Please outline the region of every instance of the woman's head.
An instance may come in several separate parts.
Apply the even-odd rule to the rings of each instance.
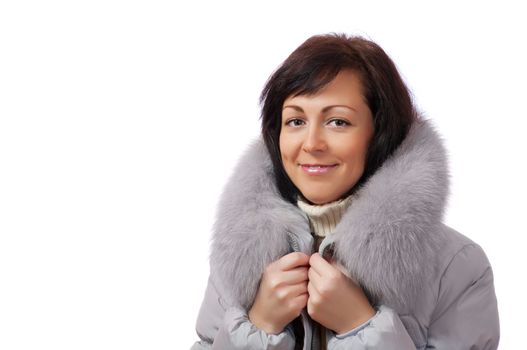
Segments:
[[[380,47],[372,42],[359,37],[351,37],[341,34],[330,34],[311,37],[295,50],[272,75],[267,82],[261,94],[262,112],[262,133],[273,163],[277,184],[283,197],[294,203],[298,194],[314,203],[321,204],[347,196],[368,179],[403,140],[416,116],[409,92],[392,61]],[[308,165],[331,165],[334,167],[308,167]],[[340,105],[345,107],[328,108],[333,105]]]

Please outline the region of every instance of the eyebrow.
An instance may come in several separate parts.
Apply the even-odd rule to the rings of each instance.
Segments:
[[[346,105],[331,105],[323,108],[322,111],[324,113],[333,108],[338,107],[344,107],[352,110],[356,112],[358,111],[354,108]],[[282,110],[283,110],[286,108],[290,108],[295,109],[295,110],[300,112],[304,112],[304,111],[300,106],[294,105],[287,105],[285,106],[284,106]]]

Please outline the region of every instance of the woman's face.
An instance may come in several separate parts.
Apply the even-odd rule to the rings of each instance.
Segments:
[[[313,95],[290,96],[283,102],[282,121],[279,143],[283,165],[288,176],[306,199],[315,204],[323,204],[337,200],[354,186],[363,174],[368,146],[374,132],[372,115],[363,95],[359,75],[351,70],[342,70],[330,83]]]

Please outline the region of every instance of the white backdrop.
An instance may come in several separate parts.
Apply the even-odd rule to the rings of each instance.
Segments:
[[[341,32],[364,35],[378,42],[397,64],[413,92],[418,106],[433,120],[444,137],[450,154],[453,187],[445,222],[481,244],[493,265],[502,327],[501,349],[516,349],[523,343],[526,284],[523,275],[527,260],[523,243],[527,231],[524,219],[527,195],[525,161],[526,139],[525,84],[527,80],[524,11],[512,3],[456,2],[302,1],[231,2],[198,1],[183,5],[173,1],[1,1],[0,5],[0,349],[188,349],[197,338],[193,329],[208,276],[209,240],[217,202],[223,186],[243,149],[259,133],[259,93],[269,75],[297,46],[314,33]]]

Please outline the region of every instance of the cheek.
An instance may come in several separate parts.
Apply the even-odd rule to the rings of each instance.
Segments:
[[[368,143],[364,143],[366,144],[361,145],[360,149],[357,150],[357,158],[360,159],[361,167],[363,169],[364,169],[367,156],[368,148],[369,144]]]
[[[279,140],[279,144],[280,154],[282,158],[283,161],[286,161],[290,159],[291,157],[291,146],[290,142],[288,142],[287,138],[281,136]]]
[[[361,177],[366,167],[366,164],[368,153],[370,143],[369,142],[365,142],[362,146],[358,155],[358,159],[360,159],[360,169]]]
[[[345,149],[344,149],[342,153],[347,161],[351,165],[354,170],[363,170],[365,166],[366,159],[368,148],[368,142],[356,142],[351,145]]]

